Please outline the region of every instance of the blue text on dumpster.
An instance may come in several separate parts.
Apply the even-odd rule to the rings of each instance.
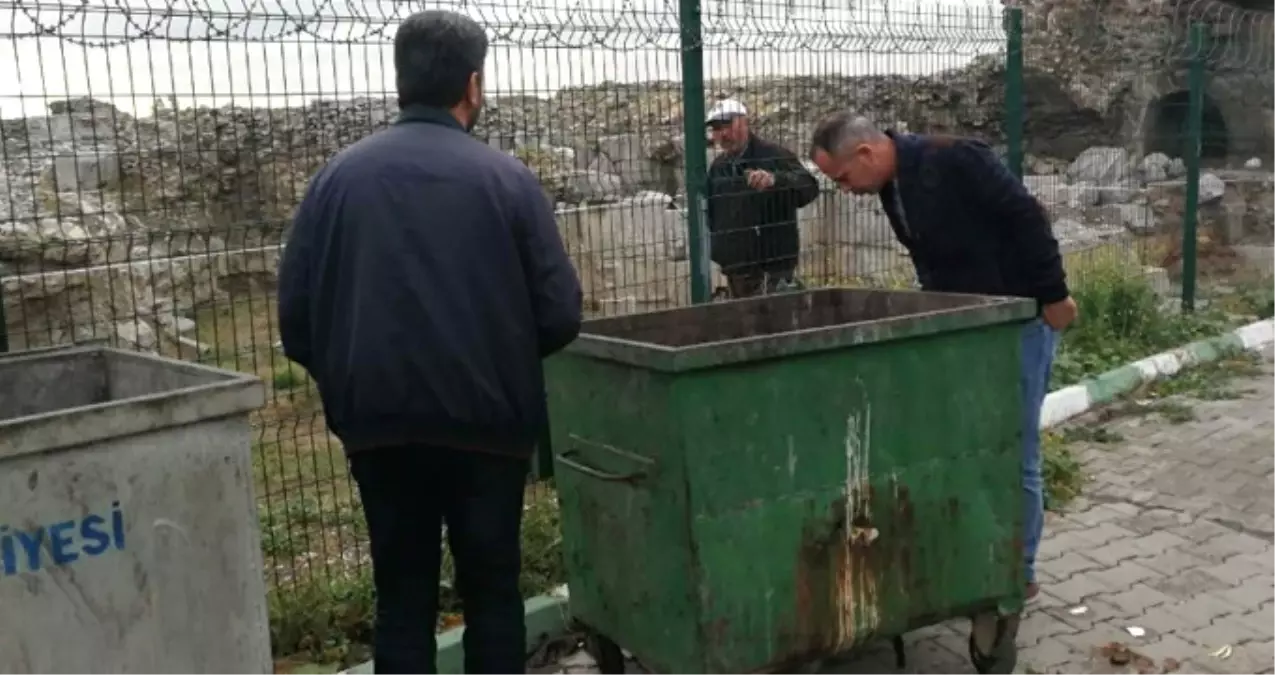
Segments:
[[[112,550],[122,550],[125,546],[124,520],[122,507],[118,501],[113,503],[109,512],[89,514],[77,519],[70,519],[26,530],[11,529],[8,525],[0,524],[0,568],[5,576],[38,571],[43,567],[68,565],[83,557],[95,557]]]

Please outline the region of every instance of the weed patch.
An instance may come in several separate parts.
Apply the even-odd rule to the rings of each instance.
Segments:
[[[299,672],[334,663],[333,672],[370,659],[370,648],[375,611],[375,596],[370,567],[366,566],[344,576],[330,579],[316,576],[313,580],[295,581],[288,587],[270,591],[269,597],[270,629],[278,671]],[[522,528],[522,570],[520,585],[525,598],[540,594],[566,582],[562,554],[559,505],[555,493],[543,485],[528,488]],[[444,536],[440,541],[443,554],[440,575],[439,619],[437,628],[440,632],[461,625],[461,602],[454,583],[454,564]]]
[[[1162,299],[1143,276],[1130,274],[1119,268],[1091,269],[1072,291],[1079,308],[1079,317],[1063,336],[1053,369],[1052,388],[1060,388],[1136,360],[1201,339],[1214,337],[1254,316],[1234,315],[1215,307],[1190,313],[1178,312],[1173,302]]]
[[[1076,457],[1063,433],[1048,431],[1042,433],[1042,474],[1044,486],[1044,501],[1046,510],[1059,511],[1080,494],[1086,481],[1086,477],[1082,466]]]

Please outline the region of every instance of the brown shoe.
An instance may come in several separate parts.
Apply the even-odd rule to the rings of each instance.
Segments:
[[[1024,601],[1030,601],[1036,598],[1040,589],[1039,584],[1033,582],[1026,585],[1024,597]]]

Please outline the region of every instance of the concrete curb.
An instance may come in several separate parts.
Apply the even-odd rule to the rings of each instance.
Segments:
[[[1179,348],[1142,359],[1048,394],[1043,405],[1040,424],[1042,429],[1051,427],[1107,403],[1147,382],[1173,375],[1186,367],[1217,360],[1226,354],[1244,350],[1257,351],[1275,342],[1275,320],[1269,319],[1250,324],[1216,337],[1191,343]]]
[[[527,644],[529,649],[535,649],[544,641],[558,638],[568,634],[571,622],[568,607],[568,589],[564,584],[547,594],[527,599],[524,604]],[[464,627],[460,626],[437,635],[437,672],[443,675],[457,675],[464,673],[463,640]],[[374,672],[372,660],[342,671],[339,675],[370,675]]]

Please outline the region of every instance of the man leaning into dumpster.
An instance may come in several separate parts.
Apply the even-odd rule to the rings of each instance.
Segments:
[[[922,289],[930,291],[1025,297],[1037,300],[1038,318],[1024,327],[1021,338],[1023,417],[1022,480],[1025,499],[1024,556],[1028,600],[1040,590],[1035,578],[1035,557],[1043,526],[1043,506],[1039,422],[1059,333],[1077,317],[1077,307],[1068,290],[1060,252],[1044,209],[984,143],[975,140],[944,136],[917,135],[880,130],[867,119],[846,111],[831,115],[819,123],[812,137],[811,158],[821,170],[844,190],[858,194],[877,193],[892,229],[911,257]]]
[[[707,197],[707,225],[711,235],[711,256],[726,276],[731,297],[739,298],[770,293],[794,285],[799,249],[798,209],[810,203],[818,196],[819,188],[815,179],[790,150],[761,138],[751,131],[745,106],[732,98],[717,101],[707,116],[706,123],[713,141],[721,151],[709,167]]]
[[[400,115],[394,125],[343,150],[315,175],[297,212],[279,273],[279,316],[284,352],[315,378],[329,426],[344,444],[366,516],[377,601],[373,660],[376,673],[435,673],[441,525],[445,522],[464,614],[464,668],[469,673],[524,673],[525,632],[520,589],[520,529],[529,460],[547,418],[541,359],[573,341],[581,324],[581,288],[558,233],[554,213],[539,183],[523,163],[469,136],[483,105],[482,75],[488,44],[483,28],[457,13],[426,10],[402,21],[393,44]]]

